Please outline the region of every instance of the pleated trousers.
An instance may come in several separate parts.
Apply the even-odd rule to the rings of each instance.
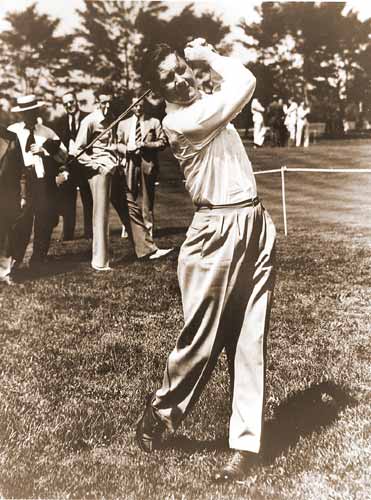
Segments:
[[[256,206],[219,208],[196,212],[179,255],[178,273],[185,323],[174,348],[167,360],[162,386],[157,392],[152,404],[155,411],[170,430],[175,430],[192,407],[209,378],[221,351],[225,349],[227,355],[233,391],[229,436],[229,446],[234,449],[258,452],[260,448],[264,398],[265,366],[265,351],[274,281],[275,227],[267,211],[260,203]]]

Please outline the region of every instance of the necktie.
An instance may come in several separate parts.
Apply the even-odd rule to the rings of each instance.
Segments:
[[[75,115],[71,115],[71,124],[70,129],[71,137],[74,141],[76,138],[77,133],[76,122]]]
[[[141,120],[137,119],[136,125],[135,136],[135,141],[137,146],[140,142],[142,142],[142,138],[141,129],[140,121]]]
[[[31,147],[31,145],[36,143],[34,133],[34,127],[32,127],[31,129],[30,127],[30,132],[26,142],[25,150],[26,152],[30,151]]]

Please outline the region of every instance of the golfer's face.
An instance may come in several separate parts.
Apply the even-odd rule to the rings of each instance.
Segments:
[[[182,58],[181,58],[174,53],[168,55],[160,64],[158,68],[159,85],[162,96],[169,102],[182,105],[189,105],[198,97],[198,91],[193,71]]]

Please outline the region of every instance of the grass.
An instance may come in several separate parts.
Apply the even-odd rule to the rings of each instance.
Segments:
[[[278,274],[269,343],[263,457],[241,485],[214,486],[209,480],[214,468],[228,458],[227,441],[229,410],[229,391],[226,362],[223,355],[197,406],[174,436],[166,436],[162,450],[148,456],[138,450],[134,441],[135,421],[142,410],[144,394],[160,385],[165,361],[183,323],[176,274],[177,254],[159,263],[142,263],[133,259],[129,243],[120,240],[118,217],[112,213],[112,248],[114,272],[98,274],[90,270],[88,241],[78,239],[68,244],[52,243],[50,265],[42,275],[20,275],[21,287],[0,290],[1,325],[0,452],[0,494],[6,498],[100,498],[192,500],[200,499],[309,500],[327,499],[356,500],[371,498],[370,329],[371,319],[370,290],[371,277],[370,192],[371,177],[366,174],[288,174],[287,182],[289,237],[283,237],[279,175],[258,176],[259,190],[278,227]],[[370,168],[371,152],[366,140],[318,144],[309,149],[264,149],[250,152],[256,170],[296,165]],[[178,174],[165,153],[158,197],[158,242],[161,247],[181,244],[193,211]]]

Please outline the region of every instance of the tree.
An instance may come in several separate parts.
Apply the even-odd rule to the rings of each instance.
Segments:
[[[19,94],[35,93],[42,95],[44,100],[54,101],[54,90],[58,83],[58,79],[68,61],[69,49],[72,42],[72,36],[57,36],[56,31],[60,21],[45,14],[41,15],[36,12],[36,4],[32,4],[22,12],[9,12],[4,19],[10,23],[10,29],[0,33],[0,61],[2,69],[0,88],[3,97],[10,99]]]
[[[210,43],[225,53],[230,50],[230,46],[225,43],[224,38],[230,31],[229,26],[225,25],[221,19],[210,12],[205,12],[198,16],[195,14],[193,4],[189,4],[178,14],[168,20],[160,17],[153,12],[142,10],[139,14],[136,21],[136,27],[142,34],[141,42],[137,48],[137,63],[136,68],[137,72],[143,76],[143,68],[141,67],[142,55],[153,47],[158,43],[166,43],[176,50],[181,54],[188,41],[197,37],[201,37],[206,39]]]
[[[198,36],[202,36],[208,39],[213,44],[217,45],[229,31],[229,27],[225,26],[220,19],[216,18],[211,13],[205,13],[200,16],[196,15],[192,4],[185,7],[179,15],[168,18],[168,6],[163,2],[142,2],[118,1],[102,2],[98,0],[85,0],[85,9],[78,12],[82,20],[82,27],[75,35],[80,39],[80,47],[70,56],[74,61],[75,67],[86,75],[90,75],[89,84],[94,86],[103,80],[110,80],[116,89],[137,87],[142,80],[141,76],[142,70],[141,61],[144,51],[159,42],[165,42],[178,49],[182,49],[189,39]]]
[[[259,10],[261,21],[250,26],[243,22],[240,26],[252,40],[243,44],[249,48],[254,47],[257,54],[257,62],[270,68],[274,79],[272,83],[272,93],[278,93],[286,97],[310,97],[320,116],[325,110],[324,102],[331,107],[343,108],[344,101],[355,98],[354,80],[363,74],[362,86],[358,90],[364,95],[370,80],[370,71],[365,58],[370,44],[369,35],[371,26],[369,21],[360,22],[353,11],[343,15],[345,2],[325,2],[321,3],[309,2],[265,2]]]
[[[82,27],[75,34],[78,41],[78,48],[70,55],[76,69],[84,75],[84,82],[79,86],[96,86],[103,81],[110,81],[116,90],[124,87],[129,89],[136,85],[137,75],[134,69],[137,52],[142,36],[136,25],[137,16],[143,11],[151,15],[156,16],[168,8],[160,2],[146,2],[118,1],[102,2],[98,0],[85,0],[85,9],[78,10],[82,23]]]

